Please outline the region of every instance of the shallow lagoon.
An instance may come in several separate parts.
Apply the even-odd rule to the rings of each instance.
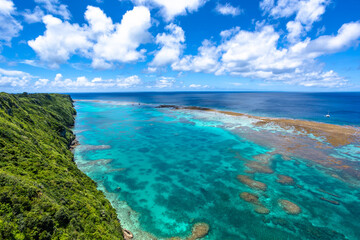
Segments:
[[[132,231],[137,239],[149,239],[153,236],[162,239],[178,236],[185,237],[189,235],[194,224],[200,222],[209,223],[210,231],[206,239],[307,239],[311,238],[324,239],[356,239],[360,234],[360,193],[358,185],[331,176],[324,167],[309,163],[306,159],[294,158],[290,161],[286,161],[278,154],[271,155],[275,149],[253,142],[237,131],[233,131],[233,126],[242,123],[245,127],[249,124],[248,119],[205,117],[200,113],[155,108],[151,105],[121,104],[114,102],[75,102],[78,113],[75,131],[82,146],[78,147],[75,153],[76,161],[81,170],[98,183],[100,189],[104,190],[117,211],[124,227]],[[250,171],[246,164],[257,159],[262,154],[271,154],[270,168],[275,172],[271,174]],[[257,195],[261,204],[270,210],[270,214],[259,214],[254,211],[254,206],[239,197],[240,192],[247,192]],[[252,189],[237,180],[238,174],[245,174],[268,185],[266,191]],[[303,211],[297,215],[292,215],[285,212],[278,203],[278,199],[287,199],[297,204]],[[278,174],[291,176],[296,184],[284,185],[277,182]],[[320,199],[321,197],[338,202],[339,206]],[[359,155],[352,153],[353,161],[360,161]],[[351,147],[352,151],[357,151],[358,147]]]

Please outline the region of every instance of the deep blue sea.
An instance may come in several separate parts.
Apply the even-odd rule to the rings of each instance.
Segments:
[[[185,239],[196,239],[190,236],[195,223],[207,224],[210,230],[204,240],[268,239],[360,239],[360,191],[358,175],[360,168],[360,145],[358,141],[339,146],[332,146],[323,138],[290,129],[283,129],[273,125],[265,126],[256,125],[257,120],[249,117],[233,116],[219,113],[194,110],[175,110],[168,108],[155,108],[159,104],[169,104],[207,107],[263,116],[306,119],[343,125],[354,125],[357,132],[360,121],[360,93],[267,93],[254,92],[232,93],[226,92],[196,93],[192,92],[178,93],[75,93],[70,95],[76,100],[91,100],[74,102],[77,111],[75,132],[81,145],[75,149],[75,160],[79,168],[95,181],[116,209],[123,227],[133,232],[136,240],[167,239],[174,237]],[[284,200],[296,204],[291,206],[295,213],[287,209]],[[334,165],[322,164],[322,160]],[[325,117],[329,110],[331,118]],[[282,182],[282,175],[288,177]],[[253,196],[249,200],[245,196]]]
[[[223,110],[228,110],[260,116],[278,117],[304,119],[337,124],[341,124],[360,125],[360,92],[334,93],[309,93],[275,92],[149,92],[133,93],[72,93],[71,96],[75,99],[83,99],[106,100],[134,102],[160,104],[169,104],[208,107]],[[329,112],[332,118],[324,118]]]

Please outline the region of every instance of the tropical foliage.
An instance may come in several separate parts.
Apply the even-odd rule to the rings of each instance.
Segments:
[[[123,239],[121,227],[114,210],[102,192],[96,189],[96,183],[79,170],[73,160],[73,155],[69,149],[70,145],[74,138],[71,128],[74,124],[75,111],[70,96],[58,94],[14,94],[0,93],[0,239]]]

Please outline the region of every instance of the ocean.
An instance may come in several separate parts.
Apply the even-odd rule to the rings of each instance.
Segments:
[[[133,232],[136,240],[165,239],[176,237],[183,239],[196,239],[196,225],[201,224],[210,230],[203,239],[216,240],[259,239],[359,239],[360,205],[359,170],[360,152],[358,135],[360,120],[360,93],[319,93],[231,92],[185,92],[163,93],[71,93],[77,111],[76,124],[74,130],[81,145],[75,149],[75,160],[79,168],[96,182],[117,211],[123,227]],[[340,125],[349,125],[353,127],[341,126],[332,128],[327,125],[304,126],[302,120],[289,127],[287,122],[266,122],[256,117],[223,112],[230,111],[257,116],[309,120]],[[157,107],[162,104],[215,108],[220,111],[205,111],[200,109]],[[331,118],[324,117],[329,113]]]
[[[156,104],[169,104],[208,107],[245,113],[258,116],[281,117],[286,118],[305,119],[336,124],[341,124],[360,125],[360,92],[350,92],[344,93],[340,92],[328,93],[305,93],[273,92],[140,92],[129,92],[125,93],[72,93],[71,96],[75,99],[109,100],[129,102],[151,103]],[[331,118],[324,118],[330,112]]]

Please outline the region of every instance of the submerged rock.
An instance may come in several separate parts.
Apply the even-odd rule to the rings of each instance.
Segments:
[[[113,161],[113,159],[100,159],[96,160],[93,160],[81,163],[78,163],[78,165],[82,165],[80,166],[84,167],[96,165],[106,165]]]
[[[266,191],[267,187],[267,185],[266,184],[259,181],[254,180],[248,176],[246,175],[238,175],[237,178],[239,181],[248,186],[251,188],[259,190]]]
[[[278,176],[277,174],[278,178],[277,182],[282,184],[285,185],[294,185],[295,183],[293,178],[289,176],[279,174]]]
[[[188,240],[194,240],[205,237],[208,233],[210,228],[208,224],[206,223],[197,223],[193,226],[192,230],[192,234],[191,236],[186,239]]]
[[[325,193],[334,197],[339,198],[340,198],[340,196],[330,192],[324,190],[320,188],[318,188],[318,192],[319,191],[323,193]]]
[[[258,202],[259,197],[257,195],[247,192],[243,192],[240,194],[240,198],[241,198],[247,202],[255,204],[259,204],[259,200]]]
[[[100,150],[109,149],[112,147],[109,145],[80,145],[78,148],[79,151],[87,151]]]
[[[294,232],[296,231],[296,228],[292,225],[291,221],[288,221],[288,220],[284,218],[275,217],[271,219],[271,221],[274,225],[278,225],[291,231]]]
[[[323,197],[320,197],[321,200],[325,201],[334,205],[340,205],[340,203],[338,201],[327,199]]]
[[[259,214],[267,214],[271,211],[263,205],[259,200],[259,198],[257,195],[247,192],[243,192],[240,194],[240,198],[241,198],[247,202],[251,203],[255,212]]]
[[[253,158],[259,162],[264,163],[262,164],[267,164],[269,163],[271,158],[272,158],[273,153],[270,153],[266,154],[260,154],[253,157]]]
[[[343,234],[338,232],[333,229],[332,229],[325,227],[321,227],[313,226],[311,223],[307,222],[295,222],[294,225],[299,229],[301,229],[301,233],[303,234],[305,239],[324,239],[339,240],[350,239],[346,237]]]
[[[300,214],[302,210],[301,209],[298,205],[288,200],[282,199],[278,200],[278,201],[280,205],[283,209],[284,210],[289,214],[295,215]]]
[[[246,166],[253,170],[253,171],[261,173],[265,173],[272,174],[273,172],[273,170],[268,166],[255,161],[251,161],[247,163]]]
[[[206,223],[197,223],[192,227],[192,231],[190,235],[184,239],[184,238],[177,237],[173,237],[166,239],[169,240],[196,240],[205,237],[208,233],[210,228],[208,224]]]
[[[254,210],[256,213],[261,214],[269,214],[270,212],[270,210],[264,206],[262,205],[258,206],[256,206]]]

